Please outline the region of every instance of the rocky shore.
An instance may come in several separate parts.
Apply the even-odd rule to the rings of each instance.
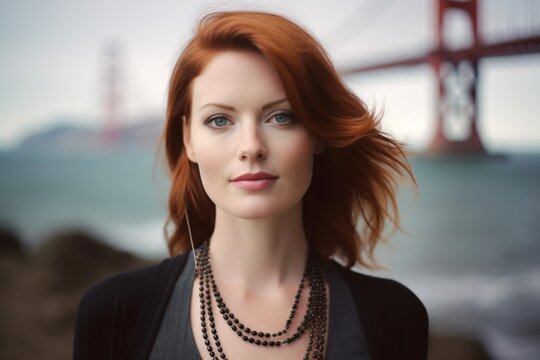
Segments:
[[[76,307],[83,293],[94,283],[109,275],[157,262],[159,259],[142,259],[131,254],[111,248],[103,241],[89,232],[76,229],[62,231],[44,240],[38,248],[31,251],[25,248],[15,232],[5,229],[0,230],[0,359],[71,359],[73,334]],[[429,360],[485,360],[490,359],[481,343],[470,337],[458,334],[448,334],[440,332],[430,334]]]

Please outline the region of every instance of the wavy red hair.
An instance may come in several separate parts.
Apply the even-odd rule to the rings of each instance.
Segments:
[[[163,138],[171,180],[168,217],[165,232],[170,254],[174,255],[187,251],[190,247],[186,216],[188,214],[196,247],[209,238],[214,230],[215,206],[206,194],[199,176],[198,166],[188,160],[182,143],[182,117],[190,118],[191,104],[191,84],[216,53],[228,50],[249,50],[262,54],[277,70],[294,114],[326,148],[322,153],[315,156],[312,182],[303,199],[303,224],[308,241],[323,256],[339,255],[349,267],[358,264],[371,267],[375,264],[373,252],[378,242],[384,238],[383,231],[388,220],[399,227],[399,219],[396,201],[397,177],[407,176],[415,181],[401,143],[380,131],[380,117],[369,111],[365,105],[342,81],[321,45],[300,26],[281,16],[267,13],[234,11],[213,13],[204,17],[199,24],[194,35],[181,54],[174,68],[170,82],[166,120]]]

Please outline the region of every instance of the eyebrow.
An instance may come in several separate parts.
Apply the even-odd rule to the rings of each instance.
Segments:
[[[232,111],[236,111],[236,109],[232,106],[216,103],[208,103],[200,107],[200,109],[211,106],[217,107]],[[279,104],[287,101],[287,98],[283,98],[266,104],[262,107],[262,110],[265,110]]]

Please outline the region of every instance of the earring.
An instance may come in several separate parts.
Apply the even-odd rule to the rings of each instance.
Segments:
[[[199,269],[198,268],[197,263],[197,259],[195,253],[194,243],[193,240],[192,235],[189,218],[188,213],[186,208],[185,212],[186,216],[186,221],[188,229],[189,236],[192,249],[192,254],[194,259],[195,265],[195,270]]]

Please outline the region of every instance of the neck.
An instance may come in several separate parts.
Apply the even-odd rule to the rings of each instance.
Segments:
[[[216,219],[214,231],[210,241],[210,254],[212,266],[218,278],[233,281],[239,286],[256,291],[262,289],[268,289],[290,282],[297,282],[302,275],[308,251],[307,241],[303,230],[301,204],[287,212],[277,217],[261,219],[241,219],[216,208]]]

